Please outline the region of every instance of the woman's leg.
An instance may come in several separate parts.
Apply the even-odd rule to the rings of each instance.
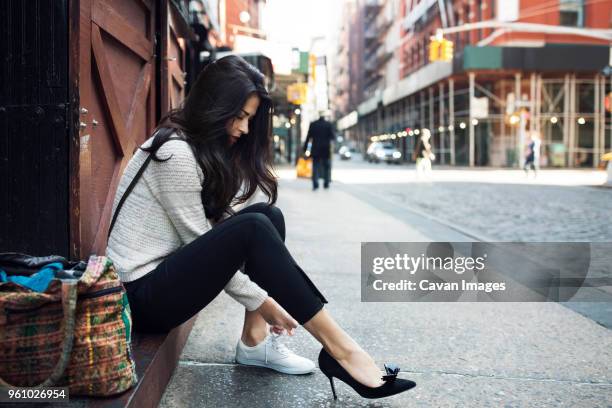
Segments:
[[[359,382],[370,387],[377,387],[382,384],[381,373],[371,356],[360,347],[335,321],[329,313],[325,309],[321,309],[315,316],[303,325],[322,345],[329,354],[335,359]]]
[[[264,202],[259,202],[246,207],[235,214],[238,215],[249,213],[260,213],[266,216],[270,221],[278,233],[284,243],[286,233],[285,226],[285,222],[284,217],[281,210],[277,207],[273,205],[270,205]]]
[[[382,382],[380,372],[373,359],[337,324],[325,309],[322,309],[303,325],[343,367],[353,374],[355,379],[364,384],[373,387],[379,386]],[[267,324],[258,312],[246,312],[242,336],[242,341],[249,346],[254,346],[263,340],[267,334]],[[270,206],[265,203],[257,203],[242,210],[237,214],[243,214],[249,212],[263,213],[272,223],[284,242],[285,238],[285,223],[283,214],[278,207]]]
[[[262,342],[267,337],[269,330],[269,326],[261,315],[256,311],[249,311],[245,309],[245,314],[243,328],[241,336],[241,341],[246,345],[252,347]],[[285,241],[285,224],[284,217],[281,211],[278,207],[270,205],[266,203],[256,203],[241,210],[237,214],[253,213],[254,212],[263,214],[269,219],[279,234],[283,242]]]
[[[249,311],[245,309],[245,314],[243,327],[241,336],[241,340],[246,346],[252,347],[257,345],[264,341],[268,334],[268,330],[269,326],[259,312],[255,311]]]
[[[324,298],[295,262],[284,245],[282,238],[268,217],[260,213],[244,212],[224,221],[200,237],[168,257],[152,272],[139,280],[127,285],[130,301],[133,306],[135,327],[147,330],[168,330],[179,325],[197,313],[216,297],[239,268],[245,263],[245,271],[253,281],[263,288],[301,324],[311,319],[323,306]]]
[[[191,243],[182,248],[162,262],[155,271],[133,283],[127,285],[136,328],[166,331],[189,319],[215,298],[242,264],[246,262],[245,270],[250,277],[306,328],[355,379],[368,386],[377,386],[380,380],[380,372],[372,360],[335,322],[323,308],[324,299],[295,262],[287,250],[278,231],[265,215],[257,213],[243,213],[226,220]]]

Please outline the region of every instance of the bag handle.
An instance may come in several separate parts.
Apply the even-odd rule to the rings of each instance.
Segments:
[[[62,348],[59,360],[48,378],[41,383],[32,387],[36,388],[53,386],[63,375],[70,359],[74,341],[75,321],[75,315],[77,300],[77,280],[63,280],[61,291],[63,311],[64,316],[63,321],[63,333]],[[0,388],[17,387],[8,383],[0,377]]]

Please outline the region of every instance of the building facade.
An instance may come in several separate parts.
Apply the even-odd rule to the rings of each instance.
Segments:
[[[610,64],[612,1],[561,0],[556,2],[543,2],[532,0],[454,0],[382,1],[374,7],[363,4],[366,20],[377,18],[376,32],[385,39],[376,45],[379,59],[372,60],[372,53],[364,55],[364,73],[367,78],[361,102],[356,108],[358,123],[343,121],[349,126],[343,129],[348,137],[358,140],[363,149],[375,137],[396,143],[409,161],[419,129],[428,128],[431,132],[439,163],[475,166],[517,166],[521,164],[526,146],[532,136],[541,138],[541,166],[570,167],[593,167],[598,165],[600,156],[611,148],[612,132],[610,113],[606,108],[605,100],[611,88],[611,78],[603,75],[601,70]],[[444,37],[454,42],[453,61],[430,61],[430,41],[441,28]],[[395,19],[391,24],[383,17],[386,8]],[[376,36],[365,27],[365,43]]]

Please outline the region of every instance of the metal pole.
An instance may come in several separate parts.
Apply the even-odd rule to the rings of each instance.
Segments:
[[[593,146],[593,166],[596,167],[599,163],[599,153],[600,131],[600,125],[601,127],[600,118],[600,78],[599,74],[596,74],[594,80],[594,128],[593,137],[594,141]]]
[[[542,81],[542,75],[538,73],[537,77],[536,86],[536,124],[535,122],[536,127],[535,129],[541,137],[541,113]]]
[[[450,132],[450,155],[451,165],[456,165],[455,158],[455,133],[454,124],[455,120],[454,101],[454,82],[453,78],[448,80],[449,86],[449,125],[452,125]]]
[[[547,24],[522,23],[518,22],[504,22],[492,20],[487,20],[474,23],[468,22],[458,26],[439,29],[437,31],[444,35],[447,35],[461,32],[486,29],[501,29],[515,32],[547,34],[566,35],[577,35],[582,37],[602,39],[609,42],[612,38],[612,30],[593,30],[581,28],[555,26]]]
[[[505,79],[501,79],[501,95],[504,101],[503,110],[504,115],[499,121],[500,131],[500,135],[504,152],[507,152],[508,148],[508,138],[506,132],[507,129],[504,117],[507,112],[507,98],[508,94],[507,89],[507,84]],[[512,165],[509,162],[508,165]]]
[[[574,73],[570,77],[570,89],[569,120],[569,166],[574,168],[575,164],[575,142],[576,124],[575,111],[576,107],[575,94],[576,83]]]
[[[287,157],[288,163],[292,164],[293,162],[293,155],[294,153],[293,148],[293,144],[291,128],[287,128]]]
[[[420,121],[419,125],[421,129],[425,127],[425,112],[424,91],[421,91],[419,95],[420,117]]]
[[[446,28],[448,27],[447,16],[445,4],[445,0],[438,0],[438,6],[443,27]]]
[[[444,83],[440,81],[439,86],[439,126],[444,130],[440,134],[440,163],[445,165],[445,130],[446,132],[444,117]]]
[[[408,127],[413,127],[409,125],[410,116],[409,114],[410,104],[410,100],[408,96],[403,99],[402,126],[403,131]],[[406,135],[403,142],[402,159],[405,163],[409,160],[407,158],[408,156],[408,151],[409,140]]]
[[[531,72],[530,79],[530,104],[529,106],[530,112],[529,129],[531,135],[535,130],[535,125],[536,95],[536,74]]]
[[[524,147],[523,142],[524,142],[523,138],[522,121],[519,121],[519,128],[515,132],[515,145],[518,149],[516,162],[519,168],[521,167],[523,158],[523,153]],[[516,72],[515,77],[515,102],[518,102],[522,100],[521,89],[521,74]],[[521,118],[523,117],[521,114]]]
[[[612,148],[612,109],[610,109],[610,133],[609,137],[610,139],[609,143],[611,150]],[[609,71],[611,71],[610,78],[610,86],[612,92],[612,70]],[[604,89],[604,94],[605,92],[605,87]],[[604,149],[605,147],[605,142],[604,144]],[[612,103],[612,101],[609,102]],[[610,166],[610,164],[607,165]]]
[[[433,87],[429,87],[428,89],[429,97],[429,129],[433,136],[434,132],[434,91]]]
[[[384,119],[384,127],[383,131],[386,133],[390,132],[390,124],[392,117],[392,112],[390,107],[383,106],[382,108]]]
[[[605,154],[605,145],[606,123],[606,109],[605,105],[607,80],[606,76],[602,74],[600,78],[600,119],[601,123],[600,130],[600,155]]]
[[[471,72],[469,74],[469,118],[468,122],[469,130],[469,166],[474,168],[475,162],[474,163],[475,156],[475,140],[473,118],[473,103],[475,92],[474,88],[475,80],[475,73]]]
[[[570,93],[569,74],[564,75],[564,102],[563,125],[563,143],[566,150],[565,159],[565,166],[569,166],[569,136],[570,116],[569,112],[570,100]]]

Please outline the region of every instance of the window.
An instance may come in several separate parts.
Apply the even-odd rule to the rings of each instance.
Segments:
[[[564,26],[579,27],[584,27],[583,16],[584,7],[583,0],[560,0],[560,25]]]

